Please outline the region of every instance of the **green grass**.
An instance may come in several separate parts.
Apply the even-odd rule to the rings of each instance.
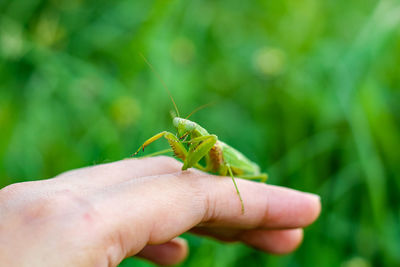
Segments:
[[[211,102],[216,103],[191,117],[209,131],[246,154],[270,174],[270,183],[321,194],[323,210],[319,221],[306,230],[304,244],[296,253],[286,256],[265,255],[240,245],[228,245],[188,235],[192,253],[182,266],[264,266],[395,266],[400,264],[399,160],[400,140],[400,2],[393,0],[315,1],[272,0],[268,1],[242,1],[238,0],[202,1],[58,1],[0,1],[0,187],[15,182],[51,177],[68,169],[121,159],[131,154],[148,137],[164,129],[172,130],[169,112],[173,107],[162,85],[140,57],[139,52],[145,55],[166,81],[182,114],[187,114],[200,105]],[[120,266],[150,266],[140,260],[128,259]],[[149,147],[148,152],[164,149],[167,145],[161,141]]]

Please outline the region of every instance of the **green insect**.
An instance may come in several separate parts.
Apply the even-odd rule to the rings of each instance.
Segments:
[[[176,105],[167,87],[161,78],[144,56],[141,55],[145,61],[155,73],[163,84],[169,95],[175,108],[177,116],[173,118],[173,126],[177,129],[177,134],[166,131],[157,134],[145,141],[133,155],[137,154],[147,146],[153,142],[163,137],[167,140],[171,148],[158,154],[171,151],[183,162],[182,171],[192,167],[196,168],[200,170],[222,176],[230,176],[233,182],[240,201],[242,214],[244,213],[244,204],[234,177],[249,179],[259,179],[264,183],[267,179],[267,174],[260,172],[260,167],[255,163],[250,160],[240,152],[227,144],[219,140],[217,136],[210,133],[198,124],[188,119],[192,114],[201,108],[201,107],[194,111],[187,118],[181,118]],[[201,165],[200,162],[204,158],[205,166]]]

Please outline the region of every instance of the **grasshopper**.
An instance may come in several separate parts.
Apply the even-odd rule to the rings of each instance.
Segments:
[[[230,176],[232,180],[241,204],[241,211],[244,215],[244,204],[234,177],[246,179],[259,179],[264,183],[267,179],[267,174],[260,172],[260,167],[249,159],[239,151],[218,139],[217,135],[211,134],[197,123],[187,119],[202,107],[197,109],[185,118],[180,117],[179,112],[170,92],[164,82],[152,66],[143,55],[141,55],[144,60],[158,77],[172,100],[177,116],[174,117],[172,122],[177,131],[176,134],[166,131],[161,132],[146,140],[132,156],[134,156],[146,147],[155,141],[163,137],[167,140],[171,149],[163,151],[159,154],[171,151],[177,157],[183,161],[182,171],[193,167],[203,171],[222,176]],[[205,167],[198,162],[204,158],[205,160]]]

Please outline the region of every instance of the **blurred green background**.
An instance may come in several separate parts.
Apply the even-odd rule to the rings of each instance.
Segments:
[[[304,243],[297,252],[286,256],[274,256],[263,254],[239,244],[228,245],[186,234],[191,246],[191,255],[181,266],[400,266],[400,130],[400,2],[393,0],[304,0],[264,0],[252,1],[232,0],[94,1],[72,0],[16,0],[0,2],[0,187],[16,182],[50,177],[69,169],[122,159],[128,156],[148,137],[163,130],[173,130],[169,113],[172,107],[169,97],[154,74],[140,57],[139,52],[145,55],[166,81],[181,112],[187,114],[198,106],[212,102],[216,104],[195,114],[192,119],[247,155],[270,174],[269,183],[321,194],[323,211],[318,221],[306,230]],[[143,261],[129,258],[120,266],[153,266]],[[168,147],[161,140],[148,147],[148,153]]]

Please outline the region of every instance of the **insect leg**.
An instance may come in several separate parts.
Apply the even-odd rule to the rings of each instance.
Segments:
[[[235,187],[237,193],[240,201],[241,203],[241,211],[243,215],[244,213],[244,204],[240,193],[235,180],[230,166],[229,164],[226,164],[226,166],[228,170],[230,177],[231,177]]]
[[[153,142],[164,136],[164,135],[169,132],[164,131],[162,132],[157,134],[145,141],[134,154],[131,155],[134,156],[138,154],[140,150],[143,150],[144,152],[144,148]]]
[[[173,151],[175,155],[183,160],[187,159],[186,158],[187,152],[186,150],[177,137],[173,134],[169,132],[165,131],[162,132],[157,134],[145,141],[139,148],[132,156],[134,156],[139,153],[140,149],[144,150],[144,148],[153,142],[161,138],[162,137],[166,138]]]
[[[186,149],[183,145],[181,141],[173,134],[169,132],[167,132],[164,136],[167,140],[173,151],[175,155],[176,156],[182,160],[185,161],[186,158],[188,153]]]
[[[198,145],[191,145],[189,150],[187,156],[186,160],[184,160],[184,164],[181,170],[185,170],[196,165],[200,160],[202,158],[208,153],[215,144],[217,141],[217,136],[213,135],[208,135],[206,136],[202,136],[194,139],[199,139],[200,137],[202,142]]]
[[[170,148],[168,149],[167,149],[159,151],[149,154],[145,155],[141,157],[138,158],[143,158],[152,157],[164,154],[171,152],[173,152],[173,150],[174,149]]]
[[[210,138],[210,136],[214,136],[212,135],[203,135],[205,136],[200,136],[187,141],[183,141],[186,143],[192,143],[190,144],[198,143],[202,141],[206,140]]]
[[[204,172],[208,172],[208,169],[205,167],[204,167],[198,163],[193,166],[194,167]]]
[[[244,179],[253,180],[260,179],[260,182],[265,183],[267,181],[268,177],[269,176],[265,173],[259,173],[261,174],[253,175],[240,175],[239,177]]]

